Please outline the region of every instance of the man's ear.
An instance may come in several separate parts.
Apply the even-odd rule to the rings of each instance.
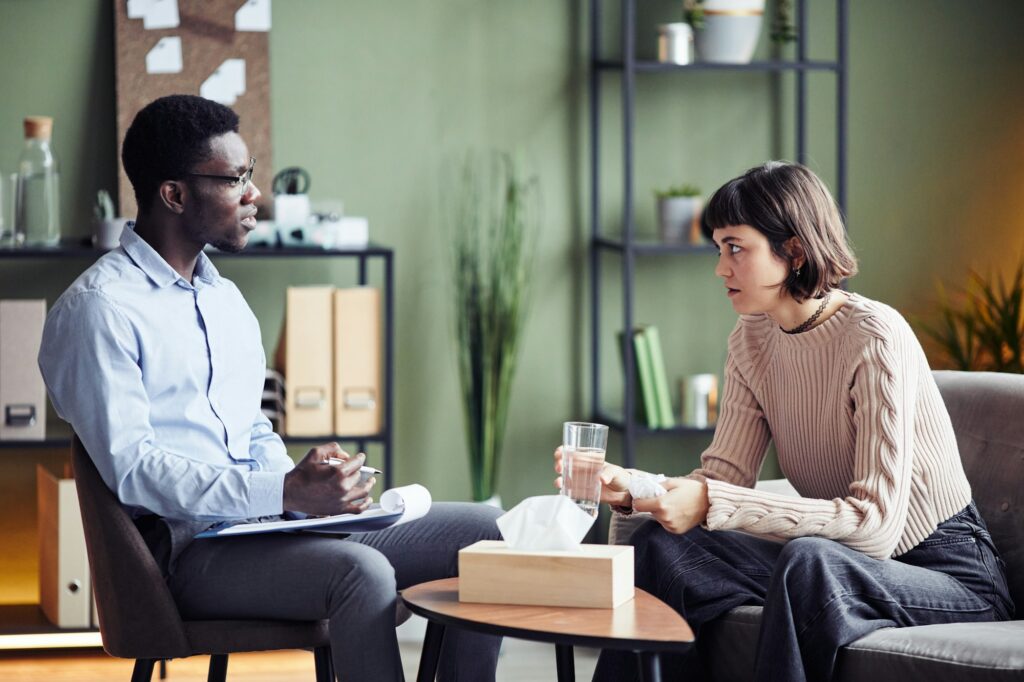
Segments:
[[[802,268],[806,261],[806,254],[802,242],[799,237],[793,236],[785,242],[785,248],[790,260],[790,265],[794,270]]]
[[[184,210],[184,205],[188,191],[184,183],[177,181],[169,180],[162,183],[158,190],[159,199],[167,209],[176,214],[182,214]]]

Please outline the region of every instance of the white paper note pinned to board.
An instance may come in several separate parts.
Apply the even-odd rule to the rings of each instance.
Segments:
[[[127,15],[129,19],[136,19],[143,18],[149,5],[152,4],[152,0],[127,0]]]
[[[246,90],[245,69],[245,59],[227,59],[200,85],[200,96],[230,106],[234,104],[239,96],[244,95]]]
[[[249,0],[235,12],[235,31],[266,32],[271,29],[271,0]]]
[[[179,26],[180,20],[177,0],[149,0],[148,5],[144,8],[143,25],[146,30],[151,30],[175,28]]]
[[[182,57],[181,40],[180,36],[168,36],[160,39],[156,45],[146,55],[146,71],[151,74],[164,73],[181,73],[183,66]]]

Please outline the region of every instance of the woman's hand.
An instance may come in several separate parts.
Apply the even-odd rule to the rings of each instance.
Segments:
[[[628,491],[630,472],[620,466],[605,462],[599,475],[602,483],[600,497],[600,502],[618,506],[630,507],[632,499]],[[562,463],[563,456],[562,448],[558,447],[554,453],[554,468],[556,473],[561,474],[563,470]],[[555,480],[555,488],[562,489],[563,478],[560,474]]]
[[[633,501],[633,509],[638,512],[649,512],[669,532],[681,534],[706,521],[709,506],[706,483],[686,478],[670,478],[661,483],[667,490],[666,495]]]

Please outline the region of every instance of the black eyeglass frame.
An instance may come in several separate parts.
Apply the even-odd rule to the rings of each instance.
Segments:
[[[248,168],[245,172],[238,176],[197,173],[187,173],[186,176],[222,180],[233,183],[237,183],[242,189],[241,194],[244,195],[252,180],[256,160],[255,157],[250,157],[250,163]]]

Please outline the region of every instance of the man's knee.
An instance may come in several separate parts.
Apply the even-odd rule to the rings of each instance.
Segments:
[[[394,568],[383,554],[369,547],[352,543],[345,543],[345,551],[336,558],[329,567],[323,567],[330,572],[328,600],[346,602],[355,598],[368,605],[373,602],[388,604],[395,600],[397,593],[397,588]]]
[[[451,538],[455,538],[461,546],[466,546],[480,540],[501,540],[501,535],[496,524],[496,519],[504,513],[503,509],[480,503],[436,503],[431,510],[435,522],[445,529],[446,535]]]

